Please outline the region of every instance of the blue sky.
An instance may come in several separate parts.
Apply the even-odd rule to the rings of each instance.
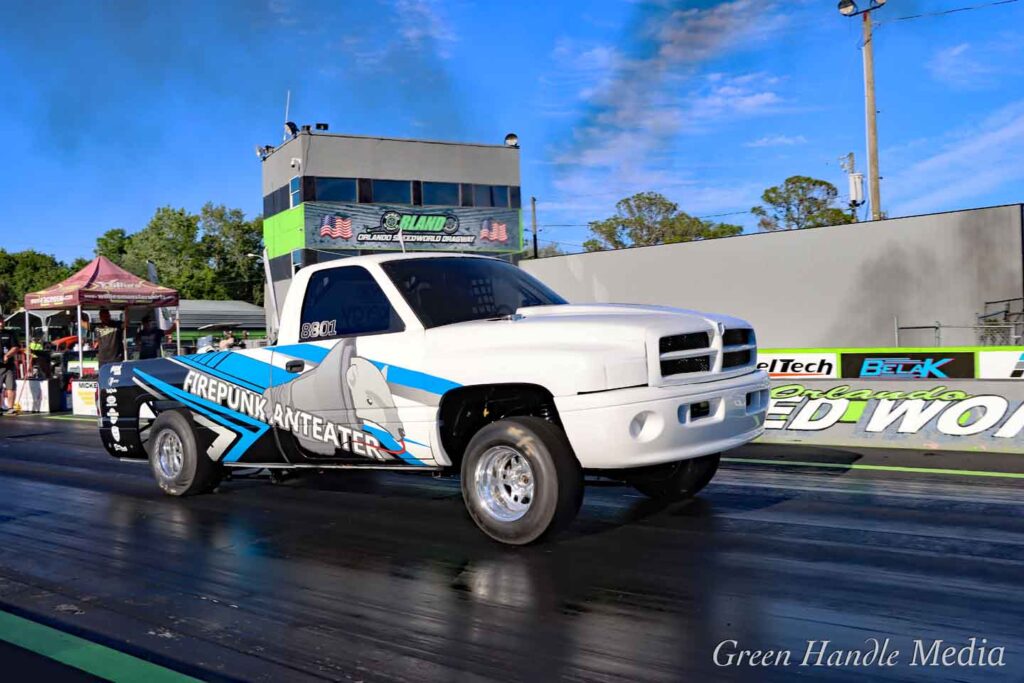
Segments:
[[[292,90],[292,119],[300,123],[329,121],[334,132],[498,143],[509,130],[521,136],[523,197],[537,196],[541,237],[572,251],[587,237],[586,221],[610,216],[616,200],[640,190],[660,190],[693,215],[733,214],[754,206],[764,188],[796,173],[825,178],[847,192],[838,157],[853,150],[864,168],[864,113],[859,20],[840,17],[832,0],[490,2],[407,0],[140,3],[124,2],[25,3],[6,13],[0,32],[0,120],[7,158],[0,196],[4,208],[0,248],[37,248],[67,260],[92,253],[95,237],[110,228],[141,229],[159,205],[197,209],[209,199],[256,214],[261,210],[260,170],[253,146],[279,142],[286,90]],[[883,209],[896,216],[1024,200],[1024,2],[913,20],[896,18],[978,4],[986,0],[891,0],[874,15]],[[754,228],[749,213],[721,217]]]

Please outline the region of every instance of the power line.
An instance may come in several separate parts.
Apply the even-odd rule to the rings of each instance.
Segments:
[[[693,217],[701,220],[705,219],[730,216],[739,215],[750,214],[751,210],[743,210],[739,211],[727,212],[703,215]],[[569,227],[589,227],[590,223],[578,223],[574,224],[538,224],[538,227],[545,228],[551,228],[556,227],[560,228]]]
[[[1002,5],[1013,4],[1021,0],[996,0],[998,1],[984,3],[945,10],[941,11],[896,17],[879,23],[889,23],[895,21],[902,21],[922,18],[942,16],[962,12],[987,8]]]
[[[742,210],[738,211],[723,213],[713,214],[701,216],[697,216],[694,218],[702,219],[728,216],[748,214],[752,212],[749,210]]]
[[[584,248],[585,245],[577,243],[568,242],[552,240],[539,239],[538,241],[556,245],[569,246]]]

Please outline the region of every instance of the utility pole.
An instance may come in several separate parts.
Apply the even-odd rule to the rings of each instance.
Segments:
[[[849,205],[855,222],[859,222],[857,214],[858,208],[864,204],[863,189],[863,174],[856,171],[855,160],[855,154],[851,152],[840,158],[840,166],[847,173],[849,192]]]
[[[531,196],[532,231],[533,255],[534,260],[538,258],[538,239],[537,228],[536,205],[536,198]]]
[[[877,136],[873,49],[871,11],[865,11],[862,16],[863,30],[863,54],[865,89],[869,184],[869,192],[872,220],[882,220],[880,193]]]

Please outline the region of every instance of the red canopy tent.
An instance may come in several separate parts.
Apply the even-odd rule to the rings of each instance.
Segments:
[[[28,332],[28,311],[77,307],[79,351],[79,372],[84,374],[81,316],[83,307],[103,307],[127,309],[132,306],[161,307],[177,306],[179,299],[177,291],[150,282],[123,269],[105,257],[98,256],[78,272],[62,282],[44,290],[26,294],[24,305],[26,312],[26,336]]]

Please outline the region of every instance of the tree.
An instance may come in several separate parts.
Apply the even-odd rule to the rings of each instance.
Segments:
[[[109,230],[97,238],[96,246],[94,252],[96,256],[103,256],[120,265],[123,263],[129,242],[129,238],[125,230],[121,228]]]
[[[102,253],[137,275],[147,277],[147,261],[153,261],[161,283],[177,290],[182,298],[199,299],[240,299],[260,305],[263,301],[263,273],[260,259],[249,255],[262,252],[262,217],[247,221],[242,210],[207,203],[198,215],[170,207],[160,207],[145,228],[131,236],[119,229],[109,231],[98,239],[96,253]],[[120,251],[120,260],[113,258]]]
[[[750,212],[759,217],[759,228],[763,231],[771,231],[797,229],[853,223],[857,217],[851,212],[847,212],[836,206],[838,192],[835,186],[826,181],[805,176],[793,176],[786,179],[782,185],[767,188],[761,197],[765,205],[753,207]]]
[[[161,206],[144,229],[130,236],[121,265],[131,272],[142,277],[147,277],[147,261],[152,261],[156,267],[161,283],[177,290],[182,298],[193,299],[226,299],[223,289],[218,284],[199,240],[199,217],[182,209]]]
[[[558,245],[558,243],[553,242],[538,247],[538,258],[542,258],[565,255],[567,252],[563,251]],[[526,250],[522,255],[521,260],[529,260],[534,258],[532,244],[528,244]]]
[[[70,274],[74,274],[81,270],[93,260],[88,258],[82,257],[77,257],[68,267]]]
[[[10,252],[0,249],[0,305],[6,315],[23,305],[25,294],[51,286],[67,278],[72,272],[67,266],[51,255],[29,250],[18,252]]]
[[[657,192],[642,192],[621,200],[616,205],[616,214],[609,218],[589,223],[589,228],[594,237],[583,243],[586,251],[595,251],[700,240],[734,235],[742,232],[742,226],[706,221],[681,211],[676,204]]]
[[[229,209],[222,205],[207,204],[201,209],[200,220],[203,248],[219,280],[227,298],[249,301],[261,306],[264,293],[264,277],[262,261],[258,256],[262,253],[262,216],[247,222],[242,211],[237,209]]]

